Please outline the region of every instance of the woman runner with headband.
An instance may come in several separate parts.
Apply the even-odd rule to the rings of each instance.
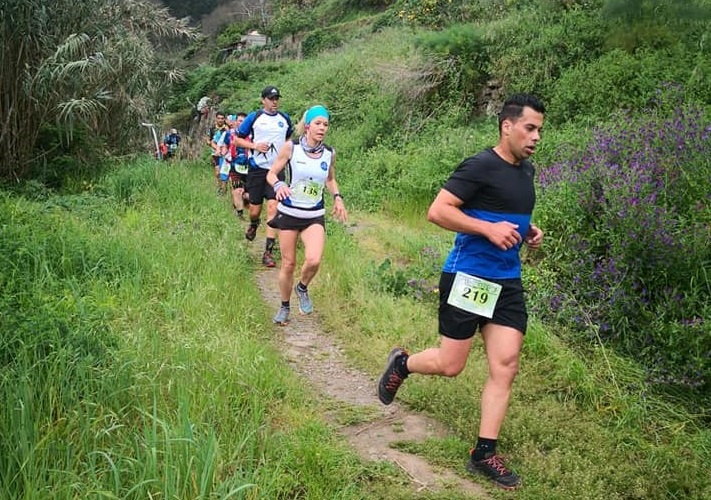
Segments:
[[[273,320],[275,324],[284,325],[289,322],[290,300],[296,263],[297,244],[299,236],[304,245],[304,262],[300,271],[300,279],[294,289],[299,302],[299,309],[302,314],[310,314],[313,310],[307,287],[318,271],[325,243],[325,217],[324,186],[334,198],[334,204],[332,214],[343,223],[347,220],[347,213],[336,182],[334,166],[337,152],[323,142],[329,126],[329,113],[323,105],[317,105],[308,109],[296,127],[295,134],[298,140],[285,142],[267,175],[267,182],[273,186],[278,203],[276,216],[266,223],[271,227],[279,230],[279,244],[282,258],[279,279],[281,305]],[[283,168],[288,168],[286,178],[290,180],[290,185],[277,179]]]

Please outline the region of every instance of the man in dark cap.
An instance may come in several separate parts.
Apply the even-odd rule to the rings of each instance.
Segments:
[[[249,159],[249,171],[247,177],[246,189],[249,196],[249,209],[250,223],[244,237],[250,241],[254,240],[260,220],[261,211],[263,200],[267,199],[267,221],[276,216],[277,202],[273,188],[266,181],[266,176],[281,146],[291,137],[293,129],[292,123],[288,114],[278,110],[281,95],[278,88],[270,85],[264,88],[261,93],[262,109],[252,112],[244,120],[237,131],[236,146],[251,149],[252,153]],[[265,266],[273,268],[276,264],[272,254],[276,239],[276,230],[267,226],[266,231],[266,243],[262,261]]]

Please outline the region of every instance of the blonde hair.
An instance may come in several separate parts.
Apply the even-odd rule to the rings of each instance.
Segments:
[[[304,112],[304,113],[299,121],[295,126],[294,130],[294,134],[293,134],[295,138],[299,138],[305,135],[306,129],[305,116],[306,118],[306,112]]]

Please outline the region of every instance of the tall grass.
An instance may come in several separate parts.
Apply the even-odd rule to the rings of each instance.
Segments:
[[[0,498],[9,498],[366,498],[360,478],[368,470],[335,440],[316,406],[272,347],[273,330],[251,276],[253,263],[226,201],[215,197],[209,171],[201,165],[163,164],[147,161],[118,167],[102,179],[83,185],[83,192],[42,196],[36,199],[5,194],[0,199],[0,284],[0,363],[0,397],[3,403],[0,413]]]
[[[656,393],[642,366],[602,345],[583,353],[569,346],[565,329],[544,322],[534,313],[524,345],[521,369],[500,440],[500,448],[524,479],[524,487],[515,494],[522,499],[561,498],[643,498],[647,499],[706,498],[711,492],[709,457],[711,436],[702,414],[694,413]],[[357,364],[374,375],[379,373],[389,350],[397,344],[415,352],[437,344],[436,293],[423,293],[422,281],[437,284],[431,263],[442,261],[451,244],[451,234],[426,223],[424,219],[393,222],[389,217],[355,214],[359,227],[349,232],[332,223],[322,270],[310,288],[317,308]],[[433,414],[452,429],[450,437],[421,444],[408,443],[405,434],[401,446],[426,457],[430,462],[462,471],[468,448],[476,441],[479,417],[479,394],[488,370],[482,343],[476,339],[466,370],[456,379],[411,375],[398,393],[398,398],[417,410]]]

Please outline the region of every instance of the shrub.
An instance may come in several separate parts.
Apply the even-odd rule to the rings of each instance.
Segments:
[[[615,346],[645,364],[653,380],[698,388],[707,393],[711,383],[711,340],[709,320],[711,298],[709,228],[711,217],[711,197],[709,193],[711,127],[699,108],[683,101],[681,87],[670,83],[658,91],[654,105],[640,116],[622,116],[610,125],[597,130],[586,147],[566,160],[552,165],[541,173],[542,201],[539,207],[541,222],[552,237],[551,266],[555,267],[556,281],[542,311],[577,331]]]
[[[661,82],[673,80],[687,80],[689,72],[688,65],[683,63],[684,53],[653,51],[640,51],[633,55],[620,49],[615,49],[588,63],[582,63],[565,71],[555,85],[550,100],[550,107],[553,112],[549,118],[554,123],[559,123],[586,118],[590,120],[607,119],[618,109],[642,109],[650,102]]]
[[[342,44],[343,38],[341,34],[334,29],[317,29],[310,32],[304,39],[302,43],[302,52],[305,57],[310,57],[315,55],[322,51],[338,47]]]
[[[482,30],[472,25],[456,25],[440,31],[429,32],[415,39],[415,45],[445,63],[438,66],[444,69],[443,84],[447,86],[451,93],[473,97],[477,94],[477,89],[487,75],[486,70],[488,64],[487,47]]]
[[[520,92],[535,93],[548,101],[555,83],[565,69],[598,58],[602,51],[602,41],[604,37],[604,26],[595,12],[581,9],[563,10],[537,9],[524,9],[510,14],[501,21],[491,23],[486,26],[486,37],[490,63],[487,72],[500,80],[509,93]],[[536,26],[536,29],[523,29],[524,26]]]

